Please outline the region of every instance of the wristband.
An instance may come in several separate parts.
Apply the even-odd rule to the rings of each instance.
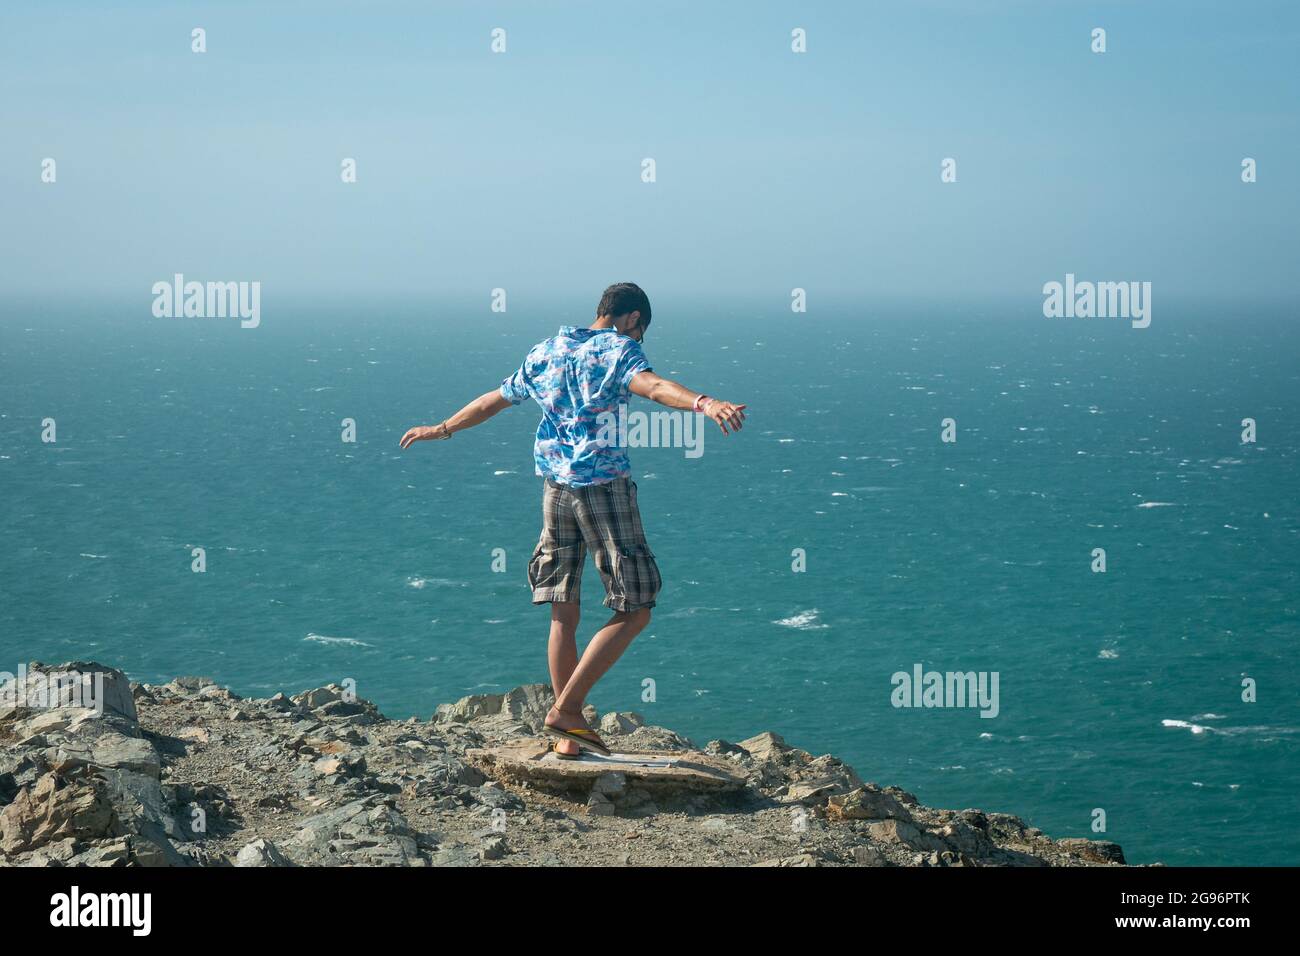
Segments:
[[[697,398],[693,404],[693,412],[697,413],[701,411],[701,403],[710,400],[706,394],[701,393]]]

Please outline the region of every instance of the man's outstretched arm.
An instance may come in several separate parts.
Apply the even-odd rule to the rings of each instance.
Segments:
[[[511,405],[501,394],[499,390],[493,390],[478,397],[452,416],[435,426],[414,426],[401,437],[400,446],[404,449],[418,441],[447,439],[454,433],[480,424]]]
[[[633,393],[674,409],[700,411],[717,423],[725,435],[740,430],[745,419],[744,411],[746,405],[723,401],[692,391],[673,381],[661,377],[650,370],[635,374],[628,386]]]

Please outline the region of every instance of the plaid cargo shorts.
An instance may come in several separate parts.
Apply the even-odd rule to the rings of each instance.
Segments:
[[[588,549],[606,589],[605,606],[618,612],[654,607],[662,582],[655,558],[647,543],[638,508],[636,484],[628,478],[620,478],[608,483],[582,487],[568,487],[546,478],[542,502],[543,526],[540,539],[527,568],[534,604],[550,602],[579,602],[581,577]]]

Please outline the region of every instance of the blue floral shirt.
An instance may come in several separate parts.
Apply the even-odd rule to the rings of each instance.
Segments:
[[[543,416],[537,430],[534,451],[536,473],[572,487],[606,483],[631,474],[626,448],[609,440],[611,430],[600,428],[629,398],[629,384],[635,375],[652,369],[639,342],[612,329],[594,329],[563,326],[557,335],[532,347],[519,370],[504,380],[499,393],[516,406],[530,396],[541,406]]]

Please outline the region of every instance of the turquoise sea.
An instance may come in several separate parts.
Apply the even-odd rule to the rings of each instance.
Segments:
[[[631,451],[646,527],[666,582],[652,623],[592,697],[599,710],[635,710],[702,743],[774,730],[803,749],[842,756],[866,779],[906,787],[929,805],[1015,812],[1054,836],[1103,836],[1121,843],[1132,863],[1296,864],[1300,841],[1290,824],[1300,786],[1300,573],[1300,337],[1293,309],[1160,304],[1148,330],[1117,320],[1045,320],[1032,294],[1025,304],[846,307],[803,313],[658,299],[646,349],[658,372],[751,407],[748,427],[735,438],[709,432],[701,458],[664,448]],[[236,320],[153,319],[148,299],[121,305],[6,304],[0,324],[0,671],[30,660],[100,659],[145,682],[198,673],[258,697],[350,678],[390,716],[429,715],[437,703],[545,679],[546,610],[530,605],[524,569],[538,532],[540,488],[530,458],[536,411],[525,404],[447,442],[397,449],[407,426],[438,421],[512,372],[530,345],[560,325],[589,322],[587,300],[492,315],[483,304],[291,305],[266,297],[259,329],[240,329]],[[891,674],[924,669],[999,673],[999,711],[893,708]],[[599,577],[587,567],[585,634],[603,620]],[[206,548],[207,572],[191,572],[193,547]],[[1242,443],[1242,419],[1257,421],[1258,441]],[[44,418],[56,420],[57,443],[40,441]],[[1091,572],[1093,548],[1105,548],[1107,572]],[[356,443],[341,442],[342,419],[356,420]],[[957,441],[940,441],[942,419],[955,419]],[[1106,813],[1105,835],[1089,829],[1096,808]],[[806,572],[792,572],[793,549],[805,549]],[[506,573],[491,570],[495,548],[505,549]],[[1257,701],[1242,701],[1244,678],[1255,681]]]

